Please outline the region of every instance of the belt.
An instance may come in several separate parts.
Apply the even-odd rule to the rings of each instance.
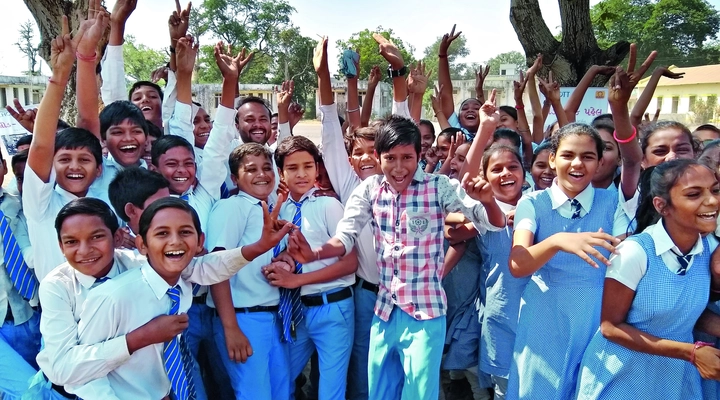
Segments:
[[[250,307],[234,308],[236,314],[239,313],[247,313],[270,312],[278,312],[279,308],[278,304],[273,306],[256,306]],[[217,309],[213,309],[214,314],[218,317]]]
[[[359,277],[357,277],[357,285],[364,289],[372,292],[376,294],[378,294],[379,290],[379,285],[377,284],[373,284]]]
[[[207,293],[205,293],[194,297],[192,303],[195,304],[199,304],[206,305]]]
[[[349,298],[353,295],[351,287],[346,287],[339,291],[327,294],[325,293],[318,295],[313,295],[301,296],[301,300],[304,305],[308,307],[319,306],[336,302],[344,300]]]
[[[62,386],[57,385],[51,382],[50,381],[51,385],[52,389],[54,390],[63,397],[69,399],[77,399],[77,396],[76,396],[65,391],[64,387]],[[45,374],[43,373],[44,378],[48,381],[49,381],[49,380]]]

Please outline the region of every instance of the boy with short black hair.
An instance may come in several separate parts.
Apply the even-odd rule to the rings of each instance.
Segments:
[[[26,165],[28,157],[28,150],[24,149],[26,150],[20,151],[13,156],[11,160],[11,168],[13,172],[14,178],[14,185],[18,195],[22,197],[22,186],[24,178],[24,172]]]
[[[292,223],[278,224],[275,213],[264,212],[263,234],[257,242],[238,249],[206,255],[200,265],[190,266],[194,256],[203,249],[204,238],[197,213],[185,201],[171,197],[158,200],[145,209],[139,221],[139,234],[136,240],[137,246],[150,263],[105,283],[102,291],[91,291],[81,315],[79,328],[81,345],[101,343],[124,335],[135,327],[165,314],[178,315],[188,310],[192,297],[190,282],[213,284],[227,279],[247,264],[246,259],[255,257],[273,248],[292,227]],[[164,398],[172,390],[176,398],[186,399],[195,397],[190,364],[193,360],[186,347],[183,335],[174,337],[164,345],[157,344],[138,350],[124,363],[102,377],[79,387],[69,389],[84,399]]]
[[[108,192],[111,204],[117,212],[119,217],[126,223],[127,223],[134,236],[139,232],[139,220],[144,209],[157,199],[170,196],[169,183],[163,176],[156,172],[137,167],[135,168],[129,168],[119,172],[110,184]]]

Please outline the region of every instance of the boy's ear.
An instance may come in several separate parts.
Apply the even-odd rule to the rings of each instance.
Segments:
[[[280,176],[281,181],[284,181],[285,176],[284,178],[283,170],[279,167],[277,167],[278,173],[279,178]]]
[[[119,248],[123,247],[124,238],[124,234],[125,232],[123,228],[119,228],[115,233],[113,236],[114,242],[114,248]]]
[[[135,239],[135,243],[136,247],[140,253],[141,254],[147,256],[147,248],[141,235],[137,235]]]
[[[549,156],[548,161],[551,169],[555,170],[556,169],[555,164],[555,154],[553,153],[552,152]]]
[[[196,250],[196,254],[200,254],[204,249],[205,239],[205,234],[201,232],[199,236],[198,242],[198,246]]]
[[[132,220],[136,213],[136,209],[137,209],[133,204],[128,202],[128,203],[125,204],[124,209],[125,214],[127,215],[130,220]]]
[[[101,162],[97,167],[96,179],[98,178],[102,175],[103,169],[103,165]]]

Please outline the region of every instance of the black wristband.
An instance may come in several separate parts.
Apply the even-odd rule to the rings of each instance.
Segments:
[[[170,53],[176,53],[176,51],[175,47],[171,46],[169,48]]]

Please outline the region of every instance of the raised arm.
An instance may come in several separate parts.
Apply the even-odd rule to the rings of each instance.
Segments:
[[[183,137],[190,143],[194,144],[195,138],[193,133],[192,114],[192,91],[191,86],[192,74],[198,50],[198,45],[190,35],[189,35],[178,40],[175,47],[176,69],[176,88],[177,98],[172,116],[168,122],[167,133]]]
[[[576,87],[570,96],[564,107],[566,117],[569,122],[575,122],[577,113],[584,96],[596,75],[610,75],[614,73],[615,69],[614,67],[593,65],[588,70]]]
[[[434,87],[434,93],[431,97],[431,104],[433,109],[434,115],[437,120],[441,130],[443,130],[451,126],[448,120],[448,116],[444,114],[443,107],[442,94],[442,88]]]
[[[97,48],[99,42],[107,27],[109,19],[108,15],[100,5],[100,0],[93,0],[86,20],[82,22],[85,33],[76,48],[77,63],[76,82],[76,99],[78,114],[76,126],[90,131],[101,141],[98,102],[98,89],[95,77]]]
[[[453,27],[449,34],[444,34],[441,40],[438,52],[439,61],[438,64],[438,81],[441,91],[443,110],[444,115],[449,118],[454,112],[454,107],[453,88],[450,73],[448,57],[448,49],[452,42],[459,37],[462,32],[455,33],[456,24]]]
[[[352,129],[356,129],[360,127],[361,123],[361,117],[359,100],[358,89],[358,75],[356,75],[347,77],[347,92],[346,101],[347,99],[346,111],[348,115],[348,122]],[[356,71],[359,71],[359,55],[356,64]]]
[[[467,173],[471,179],[478,175],[480,170],[482,155],[487,145],[490,141],[499,121],[499,115],[496,104],[496,92],[494,88],[488,100],[483,105],[479,113],[480,121],[480,125],[478,130],[478,134],[473,141],[466,156],[465,162],[458,176],[465,177]]]
[[[523,95],[527,82],[527,78],[520,71],[519,81],[513,81],[515,107],[517,112],[518,130],[522,140],[522,152],[524,160],[523,164],[529,169],[531,164],[533,152],[532,144],[533,140],[530,130],[525,110]]]
[[[536,82],[535,77],[542,65],[542,54],[539,54],[533,64],[528,70],[526,74],[527,81],[526,85],[533,115],[532,133],[533,143],[540,144],[544,139],[544,125],[546,116],[541,105]]]
[[[660,79],[664,76],[670,79],[680,79],[684,77],[684,73],[673,73],[666,67],[657,67],[654,71],[633,108],[630,117],[632,125],[636,128],[642,126],[642,119],[652,98]],[[658,108],[658,113],[659,115],[660,108]]]
[[[410,70],[410,74],[407,83],[408,90],[413,100],[410,106],[410,116],[416,123],[420,121],[422,112],[422,102],[427,86],[429,78],[432,72],[431,70],[426,70],[425,64],[421,61],[419,61],[416,67],[414,65]]]
[[[476,80],[475,81],[475,87],[476,97],[481,104],[485,102],[484,89],[484,82],[489,74],[490,68],[489,64],[483,69],[481,65],[479,70],[475,71]]]
[[[542,78],[538,78],[540,85],[540,89],[552,105],[552,108],[556,115],[560,127],[567,125],[569,123],[562,105],[560,95],[560,86],[553,78],[552,70],[550,71],[547,80],[543,80]]]
[[[393,70],[401,70],[405,65],[402,55],[395,44],[378,33],[374,33],[373,37],[378,44],[381,55],[387,60]],[[397,103],[407,102],[408,94],[405,77],[403,76],[398,76],[393,78],[393,85],[394,101]]]
[[[276,95],[277,99],[278,115],[278,128],[277,143],[279,143],[286,138],[292,136],[290,120],[290,107],[292,103],[292,99],[294,92],[294,81],[290,80],[291,81],[284,81],[281,86],[280,90],[278,90]]]
[[[102,62],[101,76],[103,80],[101,91],[102,99],[104,104],[109,104],[115,101],[127,99],[123,53],[124,36],[125,26],[128,19],[137,6],[137,0],[118,0],[115,4],[110,17],[110,32],[108,40],[108,44]]]
[[[363,101],[361,113],[360,118],[360,126],[365,127],[369,126],[369,123],[372,113],[373,100],[376,89],[381,79],[381,72],[379,66],[373,66],[373,67],[368,78],[368,85],[365,97]]]

